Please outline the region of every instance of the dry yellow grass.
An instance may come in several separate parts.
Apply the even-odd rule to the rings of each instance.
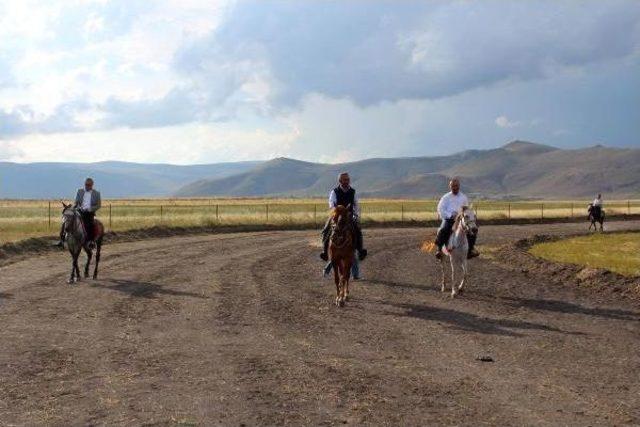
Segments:
[[[211,225],[296,224],[323,224],[329,212],[325,199],[301,199],[287,198],[269,199],[247,198],[192,198],[188,199],[124,199],[104,201],[98,216],[110,230],[120,231],[158,226],[207,226]],[[60,223],[60,202],[41,200],[0,200],[0,243],[19,240],[30,237],[55,235]],[[508,218],[523,218],[582,217],[586,216],[586,201],[514,202],[477,201],[475,207],[481,219]],[[362,201],[362,218],[364,222],[424,221],[437,219],[435,200],[405,200],[367,199]],[[607,202],[607,213],[640,213],[640,201]]]
[[[585,266],[593,268],[603,268],[628,276],[640,276],[640,233],[622,233],[606,234],[599,233],[588,236],[578,237],[559,241],[537,244],[529,250],[534,255],[548,260]]]

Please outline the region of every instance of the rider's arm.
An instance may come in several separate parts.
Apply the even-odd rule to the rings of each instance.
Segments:
[[[96,191],[96,204],[93,208],[92,206],[92,211],[95,212],[101,208],[101,197],[100,193]]]
[[[336,207],[337,205],[337,197],[334,190],[331,190],[330,194],[329,195],[329,208],[332,209]]]
[[[80,194],[81,190],[79,189],[76,194],[74,205],[74,208],[81,207],[82,205],[82,200],[80,196]]]
[[[445,195],[443,196],[442,196],[438,204],[437,209],[438,214],[441,220],[447,219],[446,216],[446,209],[448,200],[446,195]]]
[[[354,201],[352,209],[353,213],[356,218],[359,218],[360,216],[360,206],[359,199],[357,193],[354,196]]]

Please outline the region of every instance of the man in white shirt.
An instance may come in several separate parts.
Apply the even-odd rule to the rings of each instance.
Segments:
[[[598,219],[601,218],[603,205],[602,195],[600,194],[599,193],[592,203],[590,209],[594,210],[593,211],[594,218]]]
[[[355,189],[350,186],[350,177],[348,173],[344,172],[339,175],[338,186],[331,191],[329,195],[329,207],[332,209],[339,205],[349,207],[352,216],[354,226],[356,251],[358,252],[359,259],[362,260],[367,256],[367,251],[363,247],[363,238],[361,228],[359,223],[360,211],[359,201]],[[328,249],[330,234],[330,220],[328,220],[322,232],[323,250],[320,256],[324,261],[328,261]]]
[[[602,196],[601,194],[598,194],[596,198],[595,200],[594,198],[593,205],[595,207],[602,207],[603,203]]]
[[[437,247],[436,256],[438,259],[442,258],[442,247],[447,244],[457,215],[463,206],[469,206],[469,202],[466,196],[460,190],[460,182],[458,178],[453,178],[449,184],[450,192],[446,193],[440,200],[437,207],[438,214],[442,222],[437,234],[435,243]],[[468,258],[478,257],[478,253],[474,248],[477,236],[474,234],[468,234],[469,248]]]
[[[99,191],[93,189],[94,183],[93,178],[86,178],[84,188],[80,188],[77,192],[75,199],[74,207],[80,208],[80,212],[87,236],[87,239],[90,247],[95,245],[94,240],[95,214],[101,207],[101,196]],[[60,234],[60,240],[57,245],[63,247],[65,238],[64,227],[62,227]]]

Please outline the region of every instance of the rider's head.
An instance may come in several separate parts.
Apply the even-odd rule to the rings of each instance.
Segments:
[[[597,197],[599,199],[603,198],[601,197],[603,196],[599,193]]]
[[[346,172],[344,172],[339,175],[338,183],[344,188],[347,188],[350,184],[350,177],[348,173]]]
[[[85,191],[91,191],[93,187],[94,183],[93,179],[91,178],[87,178],[84,185],[85,187]]]
[[[460,189],[460,182],[458,178],[454,178],[450,180],[449,187],[452,193],[457,195]]]

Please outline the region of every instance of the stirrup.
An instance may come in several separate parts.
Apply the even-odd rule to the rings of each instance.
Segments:
[[[326,252],[322,252],[320,255],[320,258],[324,261],[328,261],[328,254]]]
[[[362,249],[358,251],[358,257],[360,261],[364,260],[368,254],[368,251],[366,249]]]

